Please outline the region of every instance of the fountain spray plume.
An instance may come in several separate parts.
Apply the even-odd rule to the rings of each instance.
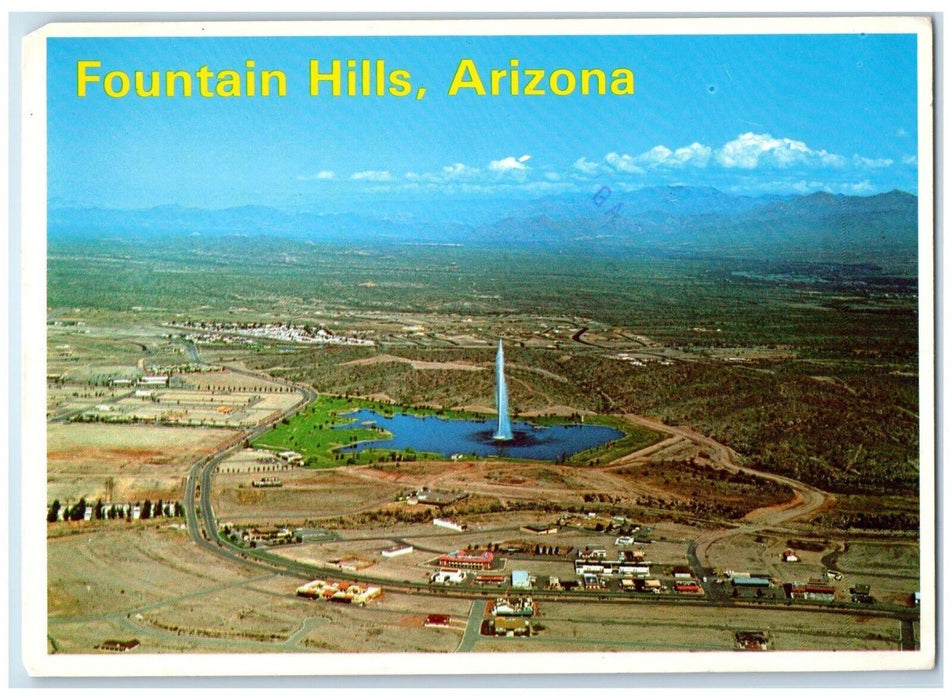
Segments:
[[[508,393],[504,371],[504,357],[502,343],[500,338],[496,360],[496,391],[495,395],[498,418],[498,424],[497,429],[493,437],[494,440],[503,441],[511,441],[513,438],[509,417],[508,398]]]

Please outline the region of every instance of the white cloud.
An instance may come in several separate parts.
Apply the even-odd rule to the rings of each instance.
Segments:
[[[306,181],[313,180],[331,180],[336,178],[336,172],[329,170],[322,170],[317,173],[312,175],[303,175],[298,177],[298,180],[302,180]]]
[[[642,173],[645,171],[636,164],[636,159],[629,155],[622,155],[612,152],[605,156],[605,161],[615,170],[620,172],[635,173]]]
[[[775,138],[769,134],[757,134],[747,132],[728,142],[716,152],[715,157],[720,165],[727,168],[754,169],[760,166],[768,166],[784,168],[800,165],[819,165],[829,167],[842,167],[847,162],[843,157],[823,150],[814,150],[807,146],[805,142],[786,138]]]
[[[673,154],[673,161],[679,165],[692,165],[696,167],[705,167],[708,163],[712,155],[712,151],[711,147],[695,142],[688,146],[682,147],[675,150]]]
[[[393,179],[391,174],[389,171],[367,170],[353,173],[349,178],[353,180],[362,180],[378,182],[389,181]]]
[[[597,162],[589,161],[584,157],[580,157],[573,163],[572,167],[583,174],[591,176],[597,174],[602,169],[602,165]]]
[[[711,147],[695,142],[690,145],[678,148],[674,151],[663,145],[658,145],[636,157],[636,161],[650,167],[679,167],[690,165],[697,167],[705,167],[709,162],[712,152]]]
[[[650,166],[663,163],[669,159],[673,152],[668,148],[662,145],[658,145],[648,151],[638,156],[637,160]]]
[[[468,166],[461,163],[456,163],[442,168],[442,174],[448,178],[453,179],[464,177],[470,177],[480,174],[480,169]]]
[[[422,173],[408,172],[405,174],[405,178],[412,181],[420,181],[430,183],[445,183],[463,179],[470,179],[479,175],[481,171],[477,168],[470,167],[462,163],[453,163],[455,164],[444,166],[440,171]]]
[[[893,165],[894,161],[888,158],[873,159],[864,157],[854,154],[853,159],[854,166],[855,165],[868,168],[881,168]]]
[[[861,181],[863,182],[849,184],[845,184],[843,191],[845,192],[850,191],[854,194],[859,195],[868,195],[876,192],[878,190],[868,181]]]
[[[918,159],[917,155],[907,155],[902,158],[902,162],[904,165],[917,166],[918,164]]]
[[[532,157],[528,155],[524,155],[518,158],[511,156],[498,160],[491,161],[488,169],[499,172],[525,170],[529,167],[524,163]]]

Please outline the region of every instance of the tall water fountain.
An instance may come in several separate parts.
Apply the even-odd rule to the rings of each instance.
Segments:
[[[498,418],[498,427],[492,439],[499,441],[511,441],[513,438],[509,415],[508,400],[508,392],[504,372],[504,357],[502,343],[500,338],[496,359],[496,390],[495,395]]]

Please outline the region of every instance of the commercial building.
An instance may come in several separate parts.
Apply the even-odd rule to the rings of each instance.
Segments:
[[[466,531],[466,525],[457,523],[448,519],[438,518],[434,518],[432,522],[433,525],[450,529],[460,532]]]
[[[290,465],[299,465],[303,464],[303,457],[299,452],[289,450],[280,452],[278,456]]]
[[[165,375],[145,375],[140,378],[138,382],[140,386],[163,387],[168,387],[169,377]]]
[[[735,576],[732,580],[733,585],[738,587],[753,588],[768,588],[772,585],[769,579],[761,577]]]
[[[529,525],[523,526],[519,529],[524,532],[536,535],[555,534],[558,532],[558,525],[554,524],[552,525]]]
[[[575,569],[576,575],[582,575],[588,573],[609,576],[628,576],[645,577],[650,574],[650,565],[645,563],[614,561],[608,561],[600,559],[575,559]]]
[[[523,570],[514,570],[511,576],[513,588],[522,589],[528,589],[532,587],[533,581],[528,572]]]
[[[465,498],[469,495],[465,493],[459,493],[436,491],[431,491],[427,489],[422,489],[415,492],[410,498],[414,500],[418,503],[440,506],[445,506],[450,505]]]
[[[450,626],[450,621],[451,619],[449,615],[437,614],[429,614],[424,622],[424,627],[432,627],[445,628]]]
[[[675,566],[672,570],[673,576],[677,579],[687,579],[692,578],[693,574],[690,568],[686,566]]]
[[[535,604],[530,596],[504,596],[496,599],[491,611],[491,614],[495,616],[510,616],[531,617],[536,611]]]
[[[347,585],[337,582],[321,580],[314,580],[298,588],[295,593],[300,597],[323,600],[340,603],[360,605],[362,606],[383,594],[381,588],[373,586],[365,586],[355,583]]]
[[[594,574],[587,573],[582,575],[583,583],[583,587],[587,590],[599,590],[604,587],[600,579]]]
[[[461,549],[439,557],[439,567],[487,570],[492,566],[494,558],[493,552],[487,551],[471,552],[465,549]]]
[[[674,583],[676,593],[684,594],[699,594],[703,592],[700,586],[696,581],[684,580],[679,580]]]
[[[493,628],[494,634],[502,636],[527,636],[531,634],[531,625],[528,618],[520,617],[510,617],[498,616],[493,619]]]
[[[466,572],[459,569],[442,569],[433,573],[430,578],[430,583],[443,584],[459,584],[464,582],[466,577]]]
[[[835,595],[835,587],[827,583],[816,580],[812,580],[806,584],[795,582],[784,585],[784,589],[790,599],[797,600],[808,600],[824,602],[833,602]]]

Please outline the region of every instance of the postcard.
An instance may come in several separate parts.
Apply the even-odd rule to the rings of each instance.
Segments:
[[[22,411],[23,620],[23,660],[35,676],[499,674],[924,670],[934,667],[936,642],[932,30],[928,17],[855,17],[77,23],[50,24],[25,39],[23,52]]]

